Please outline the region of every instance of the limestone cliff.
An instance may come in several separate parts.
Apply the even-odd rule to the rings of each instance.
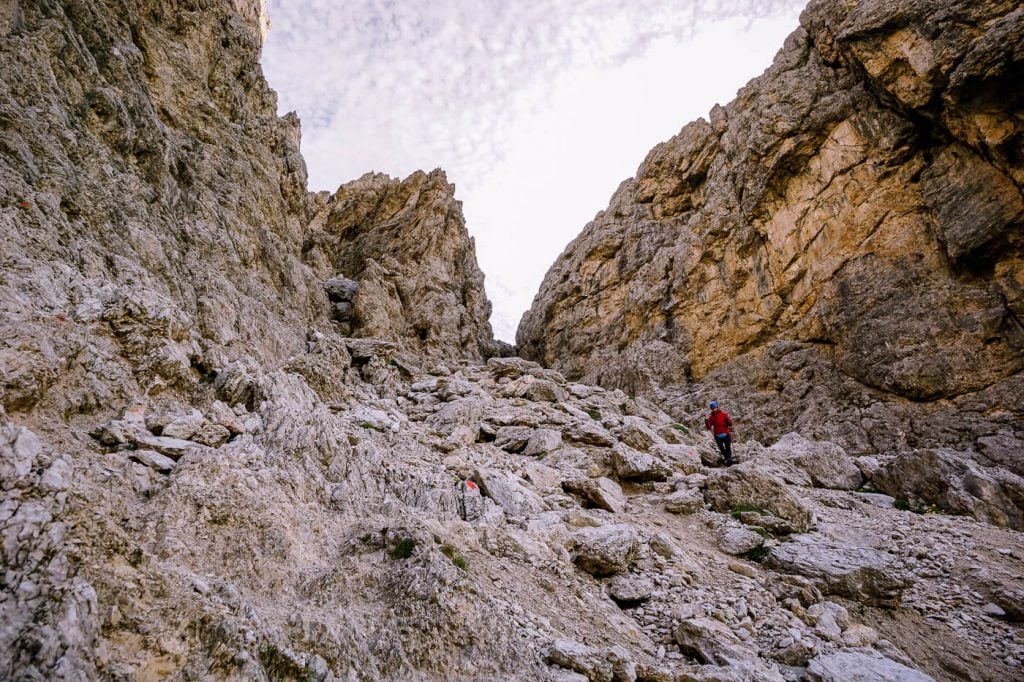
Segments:
[[[678,418],[693,418],[713,395],[725,399],[743,419],[745,434],[772,439],[791,429],[832,438],[865,452],[928,444],[978,445],[979,437],[1022,438],[1024,319],[1024,164],[1024,101],[1019,84],[1024,68],[1024,15],[1017,2],[906,2],[812,2],[768,71],[741,90],[736,99],[652,150],[639,169],[553,265],[517,334],[521,352],[569,375],[669,400]]]
[[[436,170],[429,174],[418,172],[400,182],[381,174],[369,174],[343,186],[322,205],[305,242],[306,259],[320,264],[319,269],[352,280],[350,310],[344,308],[345,301],[339,301],[340,316],[353,336],[392,338],[413,353],[437,358],[456,357],[483,359],[499,353],[489,322],[491,307],[484,290],[484,277],[477,264],[474,243],[467,233],[461,207],[443,171]]]
[[[214,367],[251,354],[279,362],[304,345],[307,323],[326,315],[326,301],[314,273],[301,260],[303,229],[311,216],[297,118],[276,116],[276,96],[266,85],[257,62],[261,41],[228,3],[184,11],[174,3],[150,2],[115,11],[103,2],[13,2],[2,5],[0,124],[3,142],[0,172],[2,287],[0,298],[0,402],[11,413],[43,408],[65,416],[105,409],[138,395],[174,388],[191,391]]]

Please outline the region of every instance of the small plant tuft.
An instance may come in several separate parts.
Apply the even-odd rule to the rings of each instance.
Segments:
[[[755,505],[746,503],[742,503],[732,507],[730,511],[732,518],[739,519],[741,514],[745,512],[755,512],[759,514],[768,516],[772,514],[762,507]]]
[[[468,560],[453,546],[447,543],[441,546],[441,552],[450,559],[453,564],[462,571],[468,571],[469,565]]]
[[[684,425],[679,423],[671,423],[671,428],[678,430],[685,434],[690,434],[690,429]]]
[[[741,557],[752,562],[760,564],[767,558],[770,553],[770,549],[762,544],[741,554]]]
[[[391,553],[392,558],[397,559],[406,559],[412,556],[417,544],[414,538],[407,537],[400,539]]]
[[[906,511],[911,511],[913,510],[912,506],[908,500],[904,498],[897,498],[894,503],[894,507],[899,510]]]
[[[586,411],[589,416],[596,421],[600,421],[602,418],[601,412],[596,409],[592,408],[587,408]]]
[[[384,434],[385,429],[375,424],[371,423],[367,421],[358,422],[358,426],[365,429],[379,432]]]
[[[351,446],[357,446],[360,442],[359,437],[353,434],[348,434],[347,437],[348,441]]]

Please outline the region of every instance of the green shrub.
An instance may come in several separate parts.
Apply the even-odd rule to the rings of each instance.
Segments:
[[[453,546],[449,544],[444,544],[441,548],[441,552],[450,559],[453,564],[462,571],[468,571],[469,564],[467,559]]]
[[[755,547],[740,555],[743,558],[752,562],[761,564],[770,554],[770,549],[763,545]]]
[[[600,421],[602,417],[601,413],[597,409],[591,408],[587,408],[586,411],[591,418],[595,420]]]
[[[391,553],[392,558],[397,559],[406,559],[412,556],[417,544],[415,539],[408,537],[400,539]]]

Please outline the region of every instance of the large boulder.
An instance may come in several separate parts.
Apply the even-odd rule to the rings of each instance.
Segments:
[[[743,646],[736,634],[726,625],[716,620],[698,617],[684,620],[674,630],[674,638],[683,654],[703,664],[727,666],[733,666],[751,662],[757,658],[756,653]]]
[[[502,471],[482,467],[477,469],[474,477],[479,484],[484,494],[492,499],[511,517],[522,517],[541,512],[544,508],[544,502],[538,495],[527,488],[525,482],[513,475]]]
[[[577,479],[565,481],[561,484],[564,491],[582,496],[589,504],[613,513],[620,513],[625,510],[626,500],[619,485],[615,482],[605,477],[601,477],[593,479]]]
[[[572,535],[575,545],[575,555],[574,560],[578,567],[584,571],[598,577],[617,574],[625,571],[638,555],[639,547],[639,538],[633,527],[626,524],[615,524],[597,527],[585,528]]]
[[[809,578],[823,593],[842,596],[869,604],[884,606],[899,605],[903,591],[911,585],[911,581],[904,572],[901,563],[893,556],[872,548],[846,545],[811,537],[800,537],[772,548],[765,563],[771,568],[786,573],[792,573]]]
[[[812,682],[935,682],[932,677],[887,658],[870,649],[840,650],[812,658],[807,667],[806,679]]]
[[[859,488],[863,484],[864,476],[852,458],[848,456],[842,447],[828,441],[811,441],[797,433],[793,432],[784,436],[767,450],[768,456],[790,466],[806,477],[810,485],[817,487],[851,490]]]
[[[724,512],[763,509],[791,523],[797,532],[807,532],[815,521],[813,512],[797,497],[788,490],[782,480],[758,468],[755,462],[746,462],[726,469],[712,472],[708,477],[705,492],[705,498],[715,511]]]
[[[1024,478],[1001,468],[985,468],[970,459],[967,455],[944,450],[921,450],[900,455],[876,473],[871,480],[874,486],[895,498],[935,505],[948,512],[973,516],[979,520],[1024,531]]]
[[[742,527],[735,527],[729,526],[722,530],[718,537],[718,545],[721,550],[727,554],[738,556],[743,555],[763,545],[765,540],[765,537],[756,532],[747,529]]]
[[[663,481],[671,475],[672,471],[666,464],[656,457],[648,453],[639,451],[623,443],[617,443],[612,450],[612,464],[616,474],[620,479],[638,481]]]

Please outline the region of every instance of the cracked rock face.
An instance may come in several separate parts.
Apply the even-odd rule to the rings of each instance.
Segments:
[[[1024,209],[1021,149],[1024,127],[1021,88],[1022,13],[1016,2],[838,2],[818,0],[810,4],[771,67],[739,92],[737,99],[657,147],[552,266],[517,333],[521,353],[576,378],[663,398],[679,420],[693,418],[710,398],[725,398],[751,436],[773,440],[792,430],[862,452],[956,442],[967,446],[1003,430],[1021,439],[1021,371],[1024,367]]]
[[[370,174],[330,195],[307,193],[296,117],[280,118],[256,60],[266,20],[262,0],[0,2],[0,660],[2,679],[453,680],[782,680],[805,674],[833,680],[853,669],[908,678],[1017,680],[1024,660],[1020,533],[999,526],[1020,524],[1020,478],[990,474],[1017,459],[1010,383],[997,383],[916,416],[916,424],[943,425],[942,408],[964,412],[948,441],[999,422],[969,465],[953,449],[864,457],[850,442],[890,440],[903,413],[888,416],[833,359],[849,349],[812,340],[771,342],[711,371],[749,388],[751,375],[814,404],[813,427],[768,446],[738,438],[736,467],[719,470],[708,439],[641,395],[579,382],[522,358],[494,357],[482,282],[452,189],[440,171],[399,181]],[[836,73],[850,89],[808,104],[800,77],[778,91],[792,97],[760,100],[756,85],[745,94],[795,126],[775,167],[784,179],[811,149],[799,137],[865,93],[848,66],[855,53],[891,111],[920,111],[914,129],[939,116],[966,150],[989,146],[987,162],[1001,173],[1016,120],[997,118],[1001,100],[986,100],[990,81],[1013,66],[1019,25],[995,3],[954,10],[909,2],[894,20],[889,3],[815,3],[774,72],[817,67],[821,94]],[[931,192],[950,257],[975,266],[1007,211],[989,205],[980,224],[953,226],[960,207]],[[697,177],[685,189],[650,187],[652,208],[696,213]],[[949,296],[1003,281],[1014,265],[1000,260],[990,270],[963,270]],[[933,188],[946,177],[933,168],[970,169],[976,160],[941,148],[915,182]],[[738,204],[753,213],[781,188],[751,170]],[[874,148],[856,171],[880,182],[904,172],[900,163],[878,166]],[[903,141],[906,130],[864,125],[842,133]],[[775,425],[805,406],[757,400]],[[741,106],[716,118],[718,145],[739,149],[726,135]],[[857,427],[830,391],[859,398]],[[955,338],[979,333],[969,314],[944,332]],[[752,119],[755,141],[776,155],[772,133]],[[996,338],[980,357],[989,373],[1004,350]],[[655,347],[647,358],[671,373],[675,357]],[[932,45],[932,60],[883,59]],[[973,187],[984,198],[1003,186],[994,174]],[[839,164],[833,187],[855,190]],[[861,481],[907,499],[853,489]],[[914,37],[933,18],[948,29]],[[962,56],[953,75],[941,70],[951,54]],[[978,12],[994,12],[978,40]],[[950,113],[972,97],[975,109]]]
[[[339,188],[329,199],[318,198],[318,212],[307,240],[307,257],[321,269],[347,278],[358,287],[350,297],[350,333],[355,337],[393,338],[411,353],[439,359],[459,357],[483,359],[506,352],[494,338],[489,322],[491,307],[484,290],[484,277],[477,264],[474,242],[466,230],[460,202],[454,198],[454,185],[449,184],[442,169],[428,173],[419,171],[400,181],[381,174],[368,174]]]

